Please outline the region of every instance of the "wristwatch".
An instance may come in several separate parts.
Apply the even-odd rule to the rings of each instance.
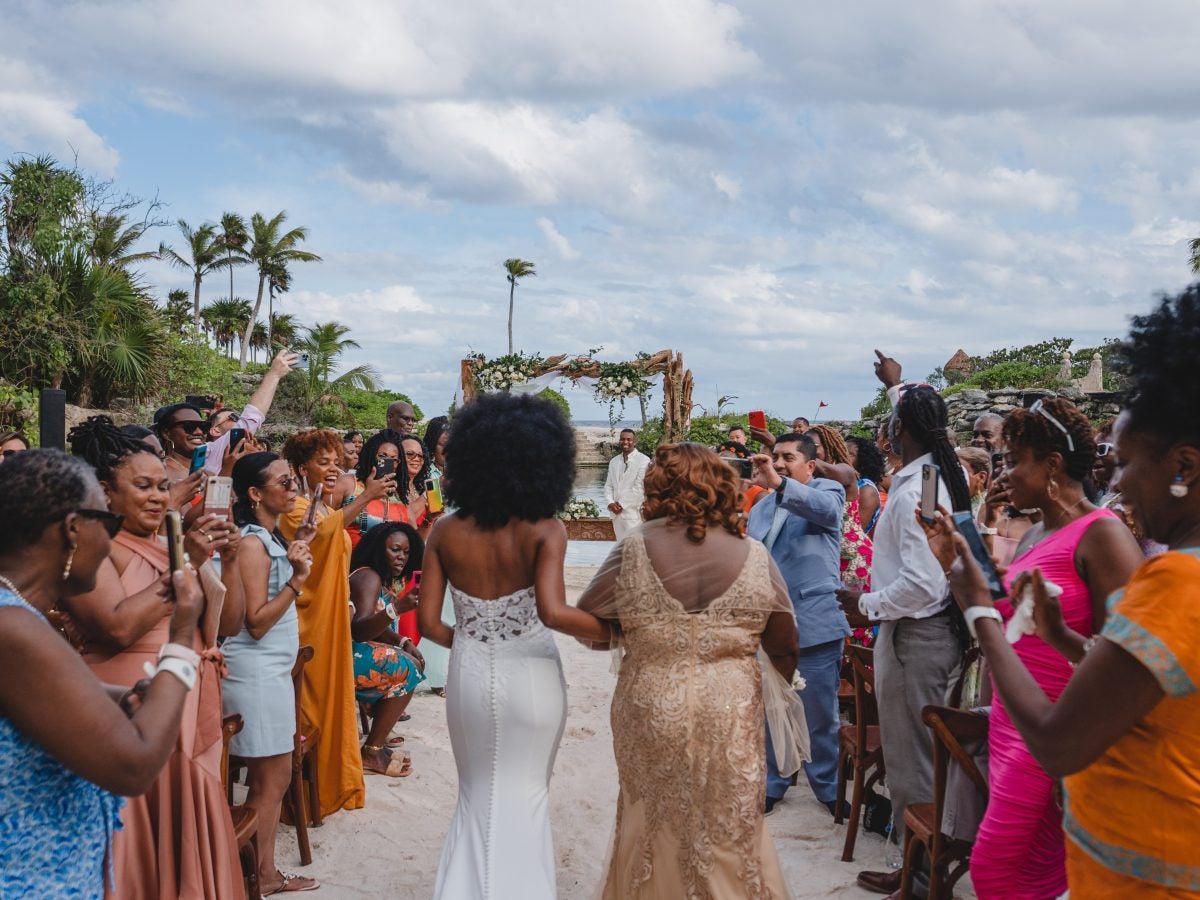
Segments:
[[[993,619],[999,623],[1003,624],[1003,618],[999,611],[994,607],[986,606],[971,606],[964,611],[964,617],[972,638],[978,640],[976,625],[977,620],[981,618],[988,618]]]
[[[787,476],[781,476],[781,483],[776,489],[775,500],[777,506],[781,505],[784,498],[784,494],[786,489],[786,485],[788,480]]]

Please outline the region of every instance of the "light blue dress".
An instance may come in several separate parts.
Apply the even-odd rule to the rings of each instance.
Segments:
[[[102,898],[112,835],[120,826],[119,812],[123,799],[70,772],[0,714],[0,897],[9,900],[17,898]],[[0,607],[20,607],[45,620],[41,613],[7,590],[0,588]],[[36,678],[31,672],[28,688],[36,690]],[[46,640],[61,640],[47,628]]]
[[[294,601],[274,626],[258,641],[245,628],[221,645],[229,674],[221,683],[224,716],[239,714],[243,720],[243,730],[231,738],[231,754],[258,759],[292,752],[296,725],[294,688],[291,676],[299,645],[298,618]],[[292,567],[286,556],[286,548],[260,525],[250,524],[240,529],[244,537],[261,540],[270,558],[267,598],[276,597],[292,574]]]

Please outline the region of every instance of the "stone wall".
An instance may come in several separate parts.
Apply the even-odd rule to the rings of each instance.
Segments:
[[[1074,387],[1064,387],[1057,390],[1006,388],[990,391],[968,389],[957,392],[946,399],[949,424],[959,434],[961,446],[968,444],[975,420],[982,414],[991,413],[1003,416],[1038,397],[1062,397],[1076,404],[1094,423],[1098,424],[1116,416],[1121,408],[1117,394],[1108,392],[1084,392]],[[845,433],[866,430],[875,434],[887,417],[876,417],[859,421],[832,421],[825,423]]]

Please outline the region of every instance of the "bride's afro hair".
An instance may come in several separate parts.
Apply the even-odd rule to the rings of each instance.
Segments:
[[[498,393],[482,395],[462,408],[455,416],[445,449],[446,469],[442,486],[447,500],[461,514],[471,516],[482,529],[500,528],[512,519],[532,521],[555,517],[570,499],[575,473],[575,434],[555,404],[532,396]]]
[[[1163,296],[1155,310],[1146,315],[1132,317],[1130,336],[1119,347],[1116,356],[1117,367],[1130,378],[1130,387],[1125,400],[1132,427],[1152,434],[1168,445],[1182,442],[1200,446],[1200,420],[1195,413],[1200,407],[1200,370],[1197,366],[1197,350],[1200,346],[1200,284],[1194,284],[1176,297]]]

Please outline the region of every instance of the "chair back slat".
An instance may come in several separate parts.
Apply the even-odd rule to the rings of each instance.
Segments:
[[[229,785],[229,772],[230,746],[231,738],[242,730],[244,726],[243,717],[237,713],[224,718],[222,724],[222,752],[220,764],[220,774],[222,786],[227,790]]]
[[[936,820],[940,824],[944,803],[949,763],[951,759],[962,770],[986,801],[988,797],[988,785],[973,758],[963,747],[964,742],[987,740],[988,718],[985,714],[948,707],[929,705],[922,710],[923,721],[931,729],[934,755],[934,797]]]
[[[302,721],[301,705],[305,666],[313,658],[315,651],[311,645],[303,645],[298,648],[296,659],[292,671],[292,677],[294,688],[296,730],[294,736],[294,752],[299,752],[301,748],[302,729],[301,725]]]
[[[849,649],[854,681],[855,699],[855,726],[860,747],[866,747],[867,726],[878,725],[878,713],[873,666],[873,649],[852,645]]]

